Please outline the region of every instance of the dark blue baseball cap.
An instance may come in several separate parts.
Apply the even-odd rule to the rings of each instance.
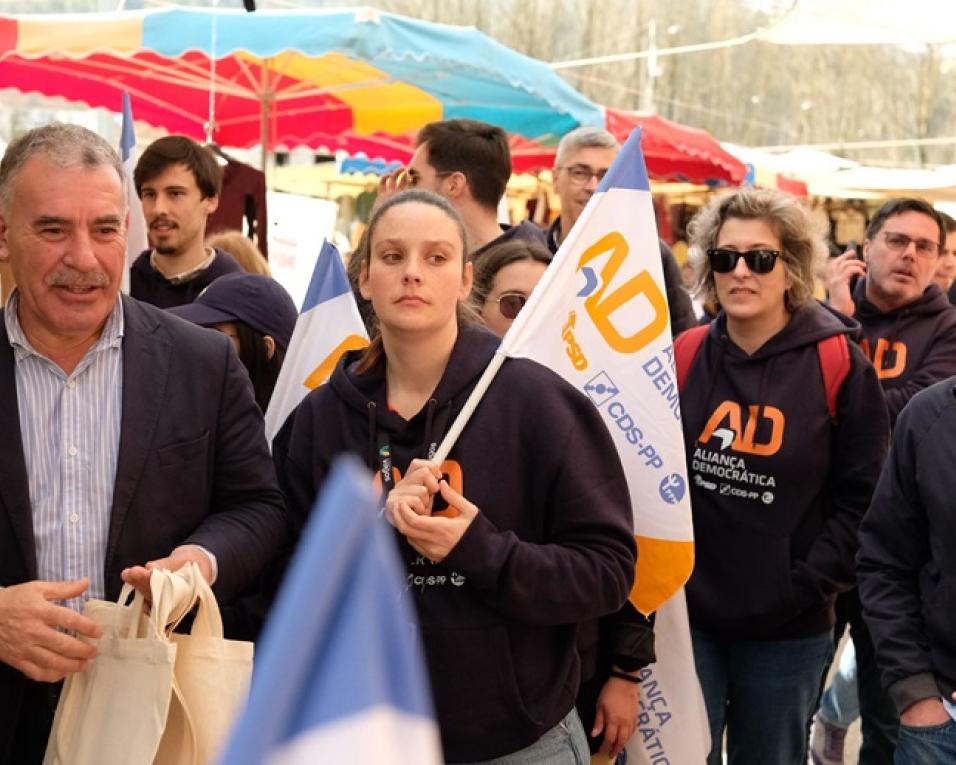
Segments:
[[[261,274],[241,273],[232,273],[220,277],[209,284],[193,303],[171,308],[169,312],[198,325],[208,327],[219,323],[240,321],[263,334],[273,337],[277,344],[284,349],[288,347],[298,314],[293,300],[282,286],[272,278]]]

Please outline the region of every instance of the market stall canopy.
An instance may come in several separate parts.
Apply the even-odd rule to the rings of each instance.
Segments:
[[[719,142],[705,131],[667,120],[657,115],[623,111],[610,108],[606,110],[606,128],[623,143],[634,128],[639,126],[643,129],[642,150],[645,156],[649,176],[658,180],[704,184],[712,186],[739,185],[745,180],[746,168],[741,161],[723,149]]]
[[[406,135],[437,119],[472,118],[499,125],[511,133],[553,145],[563,133],[580,125],[604,125],[603,112],[542,63],[507,48],[473,28],[430,23],[370,9],[263,11],[252,14],[224,9],[166,8],[115,13],[0,16],[0,86],[73,100],[118,112],[123,91],[130,92],[136,120],[226,146],[318,146],[329,136]]]
[[[747,170],[743,162],[723,149],[717,140],[705,131],[670,121],[656,115],[630,112],[607,108],[605,114],[605,128],[623,143],[635,127],[642,127],[642,147],[650,178],[655,180],[713,186],[739,185],[745,178]],[[317,136],[316,145],[332,153],[339,150],[384,162],[408,162],[414,149],[415,133],[395,137],[378,133],[364,137],[343,133],[336,135]],[[517,173],[536,172],[554,167],[556,147],[543,144],[518,135],[511,135],[510,142],[513,172]]]
[[[934,169],[917,169],[870,167],[848,159],[807,147],[800,147],[784,152],[776,152],[724,143],[723,147],[751,167],[748,183],[794,191],[793,185],[798,183],[798,194],[807,195],[840,198],[874,199],[889,196],[912,195],[932,200],[956,200],[956,165],[941,166]]]
[[[902,169],[861,166],[833,173],[829,180],[835,185],[845,189],[851,189],[888,196],[917,196],[932,201],[956,201],[956,165],[947,165],[931,169]]]
[[[792,8],[779,19],[757,34],[756,38],[770,43],[811,45],[820,44],[844,45],[851,44],[939,44],[956,42],[956,3],[947,0],[840,0],[796,0]]]

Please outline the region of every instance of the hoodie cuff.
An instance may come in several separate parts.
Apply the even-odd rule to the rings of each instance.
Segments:
[[[895,682],[889,687],[888,692],[900,715],[910,706],[922,700],[930,698],[941,698],[941,694],[934,677],[931,673],[920,673]]]
[[[501,533],[483,513],[479,512],[468,527],[458,543],[443,560],[442,564],[466,577],[472,585],[484,590],[494,589],[497,585],[498,575],[507,557],[508,546],[501,543]]]

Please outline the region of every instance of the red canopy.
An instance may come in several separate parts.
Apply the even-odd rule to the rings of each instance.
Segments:
[[[652,114],[642,114],[609,108],[606,111],[606,128],[622,143],[634,128],[640,126],[643,130],[642,148],[645,156],[649,175],[652,179],[719,185],[738,185],[744,181],[747,166],[721,148],[719,143],[706,131],[682,125]]]
[[[643,129],[642,145],[649,175],[654,180],[685,182],[716,186],[739,185],[745,178],[747,166],[721,148],[720,144],[706,131],[678,124],[655,115],[644,115],[607,108],[606,113],[606,129],[623,143],[636,126]],[[370,159],[397,160],[407,164],[414,149],[414,135],[394,136],[377,133],[370,136],[355,136],[346,131],[335,135],[313,136],[310,145],[326,147],[331,150],[342,149],[353,155],[361,152]],[[544,145],[513,134],[510,139],[514,173],[532,172],[553,168],[556,147]]]

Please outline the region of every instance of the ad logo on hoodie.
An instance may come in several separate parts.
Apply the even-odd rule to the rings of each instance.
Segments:
[[[905,371],[907,356],[907,345],[899,340],[891,342],[884,338],[876,338],[876,348],[871,352],[869,340],[865,338],[860,341],[860,347],[873,364],[879,379],[890,379],[898,377]]]
[[[773,406],[753,404],[749,405],[745,425],[741,406],[735,401],[723,401],[715,410],[705,425],[698,439],[700,443],[705,444],[716,438],[720,440],[720,449],[725,452],[729,446],[735,452],[759,456],[771,456],[777,453],[782,445],[786,421],[782,411]]]
[[[694,484],[705,490],[728,496],[759,501],[767,505],[774,503],[776,482],[774,475],[752,471],[748,466],[744,456],[769,457],[777,453],[782,446],[787,419],[781,410],[769,405],[749,405],[745,414],[741,405],[734,401],[723,401],[716,408],[706,423],[698,438],[691,461]]]

